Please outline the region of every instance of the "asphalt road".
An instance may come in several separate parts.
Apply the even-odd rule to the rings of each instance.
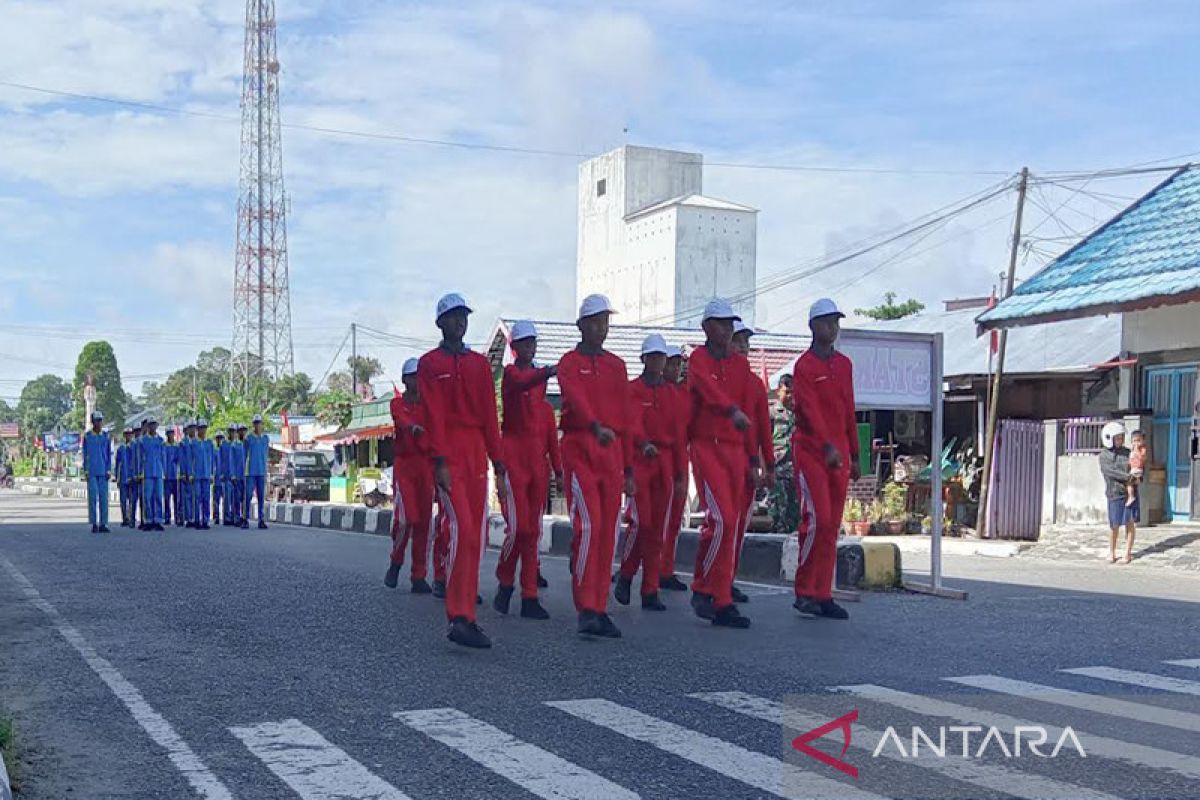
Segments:
[[[744,610],[755,622],[749,631],[715,629],[690,615],[685,595],[672,595],[665,615],[618,607],[612,615],[626,636],[618,641],[584,641],[575,635],[565,560],[546,558],[548,623],[501,617],[485,605],[479,620],[496,642],[492,651],[467,652],[447,643],[441,603],[382,586],[388,546],[380,537],[298,529],[88,533],[81,504],[0,492],[0,710],[17,721],[25,798],[478,798],[1039,797],[1195,798],[1200,781],[1200,584],[1192,575],[1151,575],[1118,567],[969,559],[949,560],[947,581],[972,593],[966,603],[902,593],[866,594],[847,623],[798,620],[786,588],[755,586]],[[1086,758],[1068,743],[1055,758],[1004,754],[994,742],[977,752],[992,725],[1013,750],[1014,725],[1050,724],[1048,753],[1066,726],[1076,733]],[[852,747],[845,755],[857,779],[828,763],[843,752],[838,728],[812,744],[831,757],[821,762],[792,748],[793,736],[857,710]],[[937,743],[940,727],[978,723],[962,758],[962,733],[950,731],[947,757],[910,758],[914,725]],[[891,726],[899,735],[875,758],[875,739]],[[484,595],[492,590],[493,552],[484,561]],[[982,674],[986,689],[944,680]],[[1043,694],[1046,686],[1078,693]]]

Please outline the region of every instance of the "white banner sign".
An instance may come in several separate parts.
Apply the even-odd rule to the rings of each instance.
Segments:
[[[855,400],[859,410],[882,409],[931,409],[932,403],[933,345],[932,341],[875,333],[867,333],[848,330],[843,332],[837,348],[853,361]]]

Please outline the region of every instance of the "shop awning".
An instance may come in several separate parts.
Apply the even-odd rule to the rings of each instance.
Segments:
[[[316,437],[315,441],[338,445],[352,444],[363,440],[391,438],[394,434],[394,425],[388,424],[356,429],[350,429],[338,431]]]

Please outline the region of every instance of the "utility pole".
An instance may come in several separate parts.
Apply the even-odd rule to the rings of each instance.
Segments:
[[[357,328],[356,323],[351,323],[352,355],[350,360],[350,364],[352,376],[352,392],[355,398],[358,398],[357,365]]]
[[[999,328],[995,369],[993,373],[986,425],[979,502],[976,529],[980,537],[987,536],[990,519],[988,512],[990,478],[994,457],[998,419],[998,411],[1007,345],[1007,328]],[[1022,168],[1018,185],[1018,198],[1008,270],[1005,276],[1005,289],[1001,301],[1011,295],[1014,289],[1017,260],[1021,236],[1024,204],[1026,199],[1029,171],[1027,166]]]

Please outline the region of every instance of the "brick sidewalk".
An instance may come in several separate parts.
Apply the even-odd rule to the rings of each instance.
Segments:
[[[1132,563],[1134,567],[1159,567],[1200,572],[1200,524],[1177,523],[1139,529],[1136,536]],[[1097,561],[1107,563],[1108,553],[1108,531],[1101,527],[1047,526],[1042,528],[1040,540],[1018,555],[1024,558],[1082,561]],[[1118,558],[1123,559],[1124,533],[1118,542]]]

